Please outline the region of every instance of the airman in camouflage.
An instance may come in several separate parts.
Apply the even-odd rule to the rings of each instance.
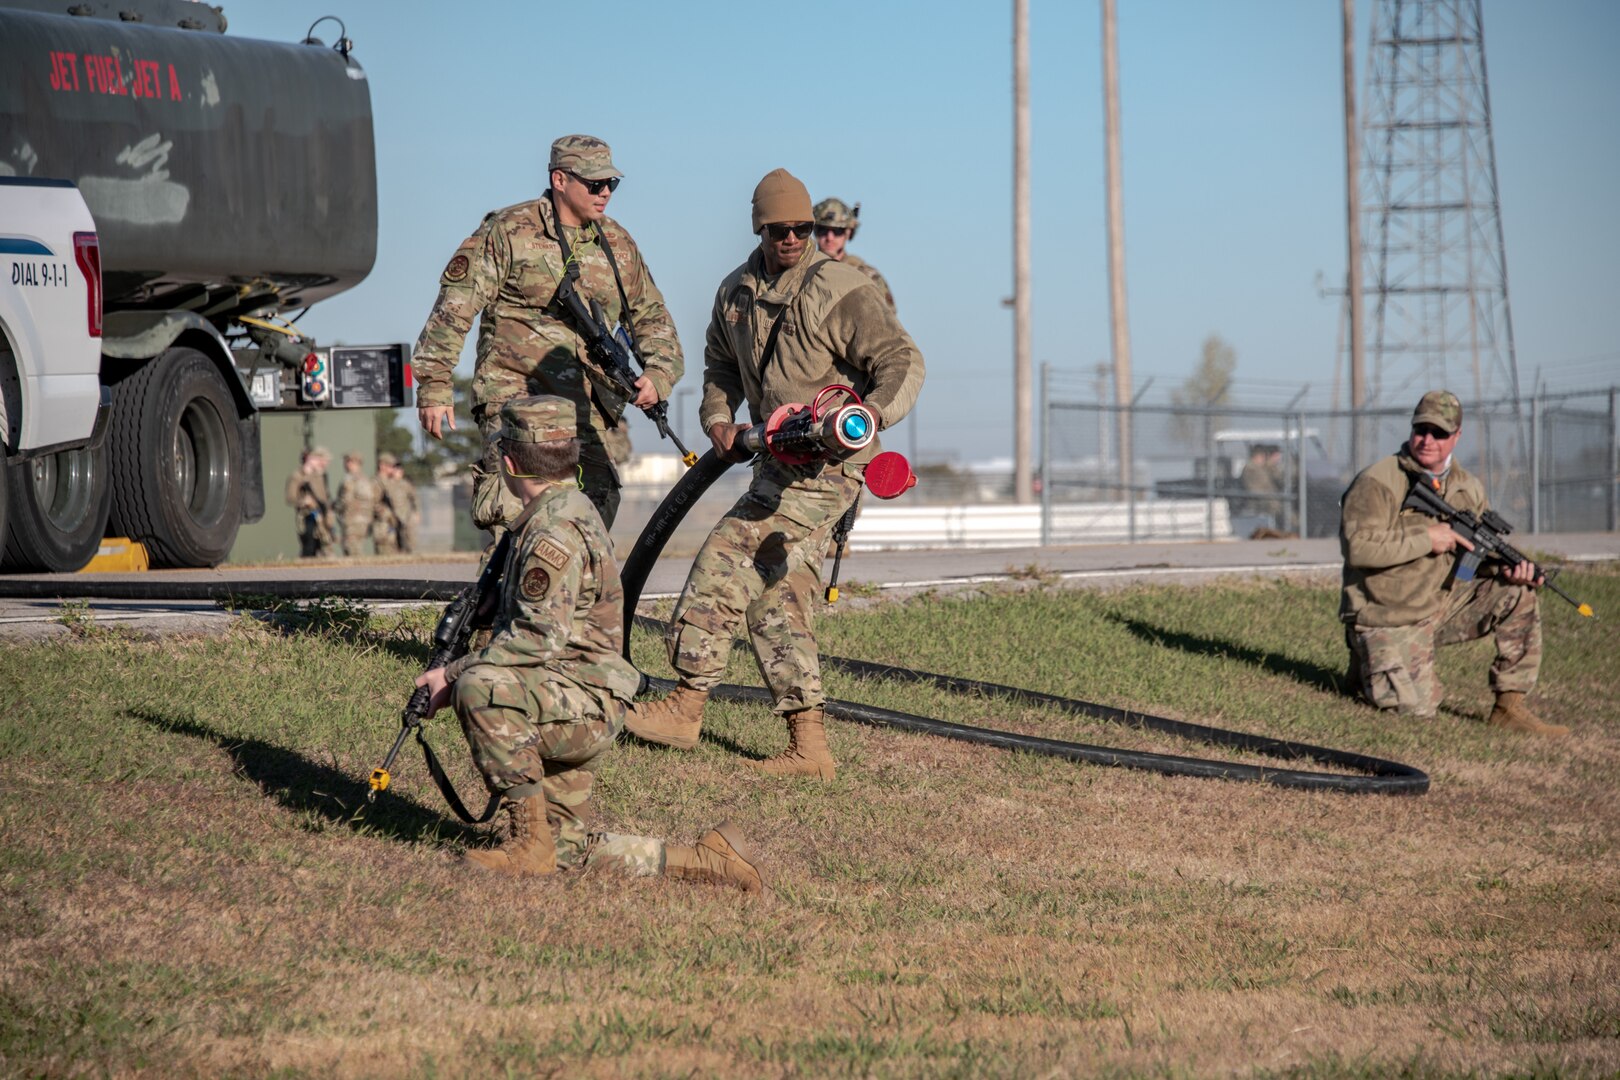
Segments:
[[[682,749],[697,745],[707,694],[721,681],[735,632],[746,625],[763,675],[790,732],[787,752],[755,765],[766,773],[834,778],[835,764],[826,743],[821,680],[813,617],[823,563],[836,521],[856,502],[867,462],[879,451],[875,442],[847,459],[788,466],[767,455],[757,461],[752,486],[722,519],[700,550],[676,606],[665,643],[680,683],[669,698],[636,708],[626,727],[638,737]],[[761,244],[718,288],[706,337],[705,384],[699,420],[719,455],[741,461],[736,437],[750,425],[732,422],[742,404],[756,423],[784,404],[809,402],[827,384],[851,385],[877,417],[880,430],[905,417],[917,399],[924,376],[924,359],[880,293],[866,276],[810,246],[812,208],[804,185],[782,169],[766,175],[754,192],[753,226]]]
[[[577,406],[583,488],[610,527],[619,504],[619,477],[604,442],[607,431],[625,422],[595,388],[592,373],[600,374],[557,292],[566,268],[564,244],[580,275],[576,286],[585,302],[599,301],[610,324],[627,327],[646,366],[632,404],[644,408],[667,398],[685,367],[672,319],[633,238],[604,211],[621,177],[606,143],[586,135],[569,135],[551,144],[550,188],[537,199],[492,212],[452,256],[441,275],[440,292],[416,346],[414,360],[420,422],[435,437],[453,423],[451,375],[474,317],[481,317],[473,382],[473,414],[485,437],[485,452],[474,472],[473,519],[478,526],[497,533],[520,509],[502,485],[494,442],[503,401],[540,392],[565,397]]]
[[[420,503],[416,487],[404,474],[403,469],[393,455],[387,455],[389,462],[384,468],[381,482],[383,499],[392,528],[392,546],[399,554],[415,553],[417,532],[421,519]]]
[[[522,508],[510,525],[502,587],[488,644],[418,678],[417,685],[431,689],[430,712],[451,703],[457,713],[477,768],[510,815],[510,834],[499,848],[466,851],[468,866],[514,875],[548,874],[598,861],[616,865],[632,873],[696,877],[757,891],[763,883],[755,861],[730,825],[721,825],[691,846],[668,844],[659,839],[589,832],[587,820],[596,771],[622,727],[626,708],[639,686],[641,676],[623,656],[623,595],[607,532],[598,514],[573,481],[580,451],[574,403],[557,396],[530,396],[504,402],[496,435],[503,480]]]
[[[877,269],[847,249],[847,244],[854,239],[859,223],[860,203],[856,203],[852,208],[836,198],[827,198],[816,204],[814,208],[815,233],[820,251],[829,257],[861,271],[879,288],[891,310],[896,307],[893,295],[885,279]]]
[[[1523,703],[1536,684],[1541,658],[1540,611],[1534,586],[1545,579],[1529,562],[1513,568],[1487,562],[1472,581],[1456,581],[1452,575],[1458,549],[1473,546],[1444,523],[1402,506],[1414,483],[1432,483],[1450,506],[1478,514],[1489,508],[1483,485],[1452,458],[1462,427],[1462,407],[1457,397],[1441,389],[1424,394],[1414,413],[1410,438],[1396,454],[1377,462],[1357,476],[1344,495],[1340,539],[1345,562],[1340,616],[1345,625],[1352,678],[1364,700],[1378,708],[1419,717],[1435,716],[1443,695],[1434,659],[1437,648],[1493,635],[1497,651],[1489,679],[1497,701],[1487,722],[1515,731],[1552,737],[1567,735],[1567,728],[1542,722]]]
[[[318,446],[302,453],[300,468],[288,477],[285,487],[285,498],[288,505],[294,508],[300,545],[300,558],[324,557],[329,554],[333,543],[335,522],[330,501],[326,470],[330,460],[330,451]]]
[[[340,486],[334,509],[341,527],[343,555],[353,557],[363,554],[363,543],[370,531],[380,490],[372,479],[363,472],[361,455],[352,451],[344,456],[345,477]]]
[[[377,456],[377,471],[374,482],[380,495],[375,505],[371,531],[375,552],[380,555],[390,555],[398,553],[398,524],[386,494],[386,483],[398,459],[391,453],[384,452]]]

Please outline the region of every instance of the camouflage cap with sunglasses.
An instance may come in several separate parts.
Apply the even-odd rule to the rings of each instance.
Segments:
[[[547,395],[537,395],[510,400],[503,405],[500,413],[502,424],[498,435],[502,441],[517,443],[539,443],[564,440],[575,437],[577,433],[576,412],[572,402],[562,397]]]
[[[576,134],[560,137],[552,143],[548,171],[561,170],[587,180],[603,180],[622,176],[613,163],[609,146],[601,140],[587,135]]]
[[[1455,433],[1460,427],[1462,412],[1460,401],[1455,395],[1445,390],[1433,390],[1423,396],[1415,409],[1412,420],[1413,427],[1423,424],[1430,424],[1444,431],[1448,436]]]

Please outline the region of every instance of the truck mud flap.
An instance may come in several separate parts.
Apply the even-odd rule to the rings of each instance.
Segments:
[[[265,516],[266,508],[262,461],[260,413],[255,412],[238,420],[241,443],[243,492],[242,517],[245,523],[257,522]]]

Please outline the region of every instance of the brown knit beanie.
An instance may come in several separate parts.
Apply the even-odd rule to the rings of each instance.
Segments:
[[[813,220],[811,199],[804,184],[785,170],[778,168],[767,174],[756,187],[752,202],[753,231],[757,234],[769,223],[804,222]]]

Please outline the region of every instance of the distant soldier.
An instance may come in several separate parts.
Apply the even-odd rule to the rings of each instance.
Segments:
[[[1241,472],[1239,482],[1244,492],[1245,512],[1250,515],[1269,517],[1272,529],[1281,529],[1284,483],[1280,448],[1271,444],[1255,444],[1250,450],[1250,457]]]
[[[326,448],[318,446],[303,453],[300,468],[289,477],[285,486],[285,498],[288,505],[294,508],[300,545],[300,558],[324,557],[330,553],[334,536],[334,523],[326,474],[331,455]]]
[[[383,482],[383,496],[394,520],[395,542],[399,554],[413,554],[416,550],[416,537],[421,515],[417,490],[414,484],[405,477],[402,466],[396,460],[387,467]]]
[[[363,544],[369,533],[380,491],[376,482],[362,471],[362,458],[358,453],[350,452],[344,455],[344,475],[334,507],[341,528],[343,553],[347,558],[363,554]]]
[[[371,524],[371,535],[376,553],[380,555],[398,554],[398,523],[387,495],[387,486],[392,470],[397,464],[397,458],[393,454],[385,452],[378,455],[375,482],[378,494]]]
[[[535,396],[506,401],[495,436],[505,486],[522,507],[513,521],[492,636],[488,644],[416,679],[430,691],[429,712],[452,704],[489,792],[500,795],[510,816],[510,834],[498,848],[470,848],[463,857],[465,866],[509,876],[549,875],[597,861],[637,876],[669,875],[760,891],[764,882],[754,859],[733,828],[724,822],[689,846],[652,838],[589,831],[586,824],[596,773],[619,733],[641,675],[623,656],[623,594],[606,527],[575,481],[580,446],[573,403],[557,396]]]
[[[860,271],[876,284],[891,309],[896,309],[895,300],[886,281],[876,268],[847,250],[847,244],[852,241],[858,228],[860,207],[858,202],[851,208],[836,198],[827,198],[816,204],[813,212],[818,248],[828,257]]]
[[[414,351],[419,421],[434,438],[453,425],[451,374],[475,316],[481,319],[473,381],[473,416],[485,437],[484,455],[473,471],[472,517],[476,525],[497,535],[520,509],[502,485],[495,441],[502,402],[538,392],[563,396],[575,403],[581,448],[580,471],[583,489],[610,528],[618,508],[620,480],[605,443],[605,432],[623,422],[622,411],[605,402],[596,384],[602,375],[585,348],[581,330],[556,294],[565,277],[576,279],[574,287],[585,304],[598,301],[609,325],[627,330],[647,365],[630,404],[643,409],[667,398],[685,367],[672,319],[633,238],[604,211],[621,178],[606,143],[587,135],[568,135],[552,143],[549,166],[550,188],[538,198],[493,212],[452,256],[441,276],[439,294]]]

